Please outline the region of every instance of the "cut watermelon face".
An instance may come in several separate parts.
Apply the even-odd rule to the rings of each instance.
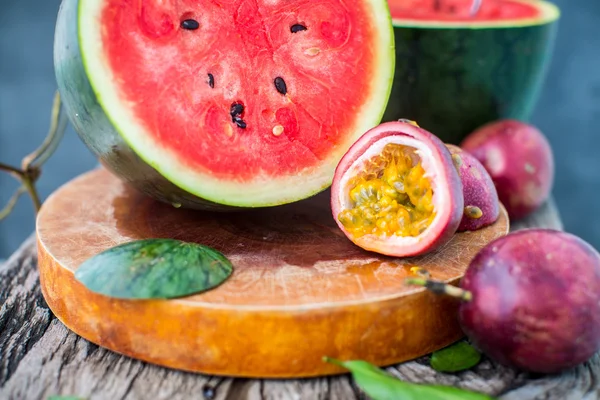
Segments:
[[[386,0],[326,0],[317,2],[298,0],[79,0],[78,23],[79,45],[87,77],[99,104],[117,132],[138,156],[169,181],[189,193],[215,203],[245,207],[278,205],[305,198],[330,186],[336,164],[356,139],[380,122],[390,93],[394,70],[394,38]]]
[[[481,27],[533,25],[557,18],[559,13],[557,8],[553,4],[534,0],[496,0],[482,1],[478,9],[474,8],[473,0],[389,0],[390,11],[395,25],[400,26],[418,26],[439,25],[440,28],[447,27],[467,26],[473,28]]]

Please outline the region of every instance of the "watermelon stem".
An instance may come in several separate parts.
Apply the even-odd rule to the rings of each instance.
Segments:
[[[0,211],[0,220],[2,220],[8,216],[12,211],[21,195],[25,193],[27,191],[25,187],[24,186],[20,186],[17,190],[11,197],[4,208]]]
[[[68,119],[64,109],[62,106],[60,95],[57,90],[55,94],[53,104],[49,131],[43,143],[35,151],[24,158],[22,162],[22,169],[26,170],[33,167],[35,168],[39,168],[50,158],[57,148],[66,130]]]
[[[2,170],[11,174],[12,175],[17,176],[18,179],[20,176],[21,171],[18,169],[9,165],[5,164],[0,162],[0,170]]]
[[[11,197],[5,207],[0,210],[0,221],[6,218],[13,210],[17,202],[21,195],[27,192],[30,196],[34,205],[36,216],[41,207],[41,201],[35,185],[41,174],[41,167],[51,156],[57,148],[65,132],[68,120],[61,103],[60,94],[56,91],[54,98],[49,132],[44,141],[35,151],[23,158],[20,169],[0,162],[0,171],[5,171],[21,182],[21,186],[17,190]]]

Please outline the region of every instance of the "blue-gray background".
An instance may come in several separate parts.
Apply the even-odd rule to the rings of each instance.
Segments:
[[[597,212],[600,194],[600,89],[600,0],[555,0],[563,12],[553,60],[543,93],[532,121],[547,135],[554,149],[557,163],[557,175],[553,192],[563,217],[566,229],[584,238],[600,249],[600,226]],[[60,0],[3,0],[0,9],[0,158],[2,162],[18,165],[20,159],[42,141],[48,128],[49,112],[55,88],[52,54],[54,24]],[[40,193],[45,197],[63,183],[96,165],[96,161],[79,140],[70,127],[58,151],[48,163],[39,182]],[[32,206],[28,198],[23,198],[12,215],[0,225],[0,259],[9,256],[34,229]],[[17,186],[15,180],[0,174],[0,203],[4,204]]]

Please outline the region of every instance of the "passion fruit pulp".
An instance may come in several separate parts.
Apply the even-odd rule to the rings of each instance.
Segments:
[[[425,171],[413,148],[389,142],[384,148],[381,154],[366,161],[365,170],[352,178],[348,183],[349,194],[353,207],[342,211],[338,216],[339,221],[356,237],[372,233],[403,236],[416,236],[424,231],[431,223],[435,216],[432,201],[433,192],[429,180],[424,177]]]
[[[429,132],[407,121],[382,123],[363,135],[346,153],[337,167],[331,190],[331,201],[333,216],[339,227],[350,240],[364,249],[382,254],[399,257],[419,255],[434,250],[449,240],[457,229],[463,214],[463,198],[461,181],[449,151],[441,140]]]

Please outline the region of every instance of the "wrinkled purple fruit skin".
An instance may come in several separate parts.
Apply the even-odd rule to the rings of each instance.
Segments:
[[[519,220],[529,215],[539,208],[550,196],[554,181],[555,169],[553,152],[549,142],[542,132],[534,126],[521,121],[508,119],[490,122],[471,133],[463,140],[460,147],[471,154],[481,162],[489,173],[496,187],[500,200],[506,209],[511,220]]]
[[[461,283],[461,287],[473,293],[472,301],[462,303],[459,312],[460,321],[465,334],[470,337],[476,347],[501,364],[536,373],[556,373],[583,363],[600,349],[600,255],[592,246],[575,236],[564,232],[541,229],[529,229],[510,234],[490,243],[473,259]]]
[[[446,144],[452,155],[458,155],[462,161],[459,169],[459,173],[463,186],[464,206],[475,206],[480,208],[482,212],[481,218],[475,219],[464,215],[458,228],[458,232],[467,231],[474,231],[494,223],[499,217],[500,210],[498,193],[491,177],[485,168],[474,156],[455,145]]]

